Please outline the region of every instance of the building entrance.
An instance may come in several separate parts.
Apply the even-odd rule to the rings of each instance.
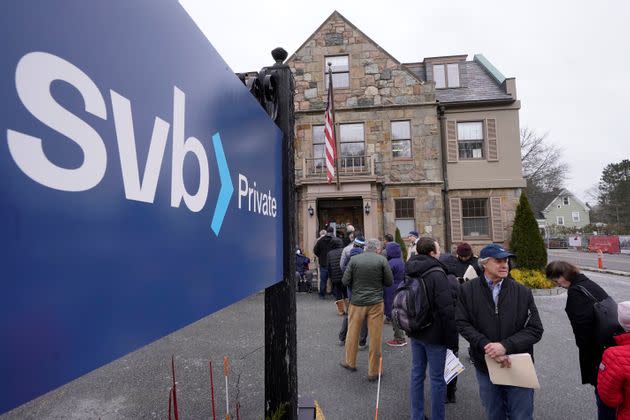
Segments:
[[[347,236],[346,227],[349,224],[353,225],[355,229],[364,232],[363,207],[363,201],[361,197],[352,197],[348,198],[318,199],[317,204],[318,232],[333,223],[336,228],[336,235],[343,238]]]

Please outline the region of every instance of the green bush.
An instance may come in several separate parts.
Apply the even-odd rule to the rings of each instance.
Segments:
[[[535,289],[547,289],[554,288],[555,284],[551,281],[547,279],[543,271],[539,270],[523,269],[512,269],[510,272],[511,277],[513,277],[518,283],[522,284],[527,287]]]
[[[516,211],[510,244],[510,251],[516,255],[516,264],[520,269],[544,270],[547,264],[547,254],[544,243],[533,212],[530,206],[526,195],[522,192]]]
[[[407,247],[403,239],[402,238],[399,228],[397,226],[395,233],[395,241],[400,245],[402,253],[403,261],[407,261]]]

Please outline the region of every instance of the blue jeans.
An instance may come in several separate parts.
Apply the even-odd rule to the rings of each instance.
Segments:
[[[616,413],[616,408],[609,407],[603,402],[599,396],[596,387],[595,392],[596,400],[598,415],[597,420],[614,420],[617,418]]]
[[[491,382],[488,374],[475,368],[479,387],[480,398],[486,412],[488,420],[529,420],[533,420],[534,404],[534,389],[502,385],[495,385]]]
[[[321,297],[325,297],[326,293],[326,289],[328,276],[328,272],[327,267],[321,266],[319,268],[320,273],[319,292],[319,296]]]
[[[429,368],[431,407],[431,420],[443,420],[445,417],[445,408],[446,386],[444,379],[444,372],[446,353],[446,346],[442,345],[438,345],[426,344],[421,341],[414,338],[410,338],[412,354],[412,361],[410,385],[411,420],[424,420],[424,383],[426,374],[427,364]]]

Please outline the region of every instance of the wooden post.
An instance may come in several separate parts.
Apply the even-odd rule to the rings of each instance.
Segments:
[[[284,49],[276,48],[271,52],[276,64],[266,70],[275,77],[275,93],[277,104],[277,115],[275,121],[284,134],[282,150],[283,156],[282,174],[283,180],[283,213],[283,281],[265,289],[265,416],[270,417],[278,411],[284,411],[283,419],[297,419],[297,362],[296,313],[295,255],[296,245],[296,204],[294,150],[294,125],[295,121],[293,95],[294,88],[292,74],[288,65],[282,64],[288,55]]]

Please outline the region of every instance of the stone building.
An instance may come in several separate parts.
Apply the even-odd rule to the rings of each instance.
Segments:
[[[508,239],[520,190],[525,184],[521,174],[518,111],[514,79],[506,79],[481,55],[468,62],[465,55],[430,58],[418,63],[402,64],[340,14],[334,11],[286,62],[294,71],[296,121],[295,125],[296,177],[298,192],[298,243],[307,251],[312,250],[319,231],[332,222],[342,236],[348,223],[363,231],[366,237],[381,237],[398,229],[404,237],[410,229],[434,236],[442,243],[453,244],[465,240],[477,248],[491,241],[502,243]],[[332,71],[338,160],[338,182],[327,183],[324,153],[324,115],[328,91],[328,62]]]

